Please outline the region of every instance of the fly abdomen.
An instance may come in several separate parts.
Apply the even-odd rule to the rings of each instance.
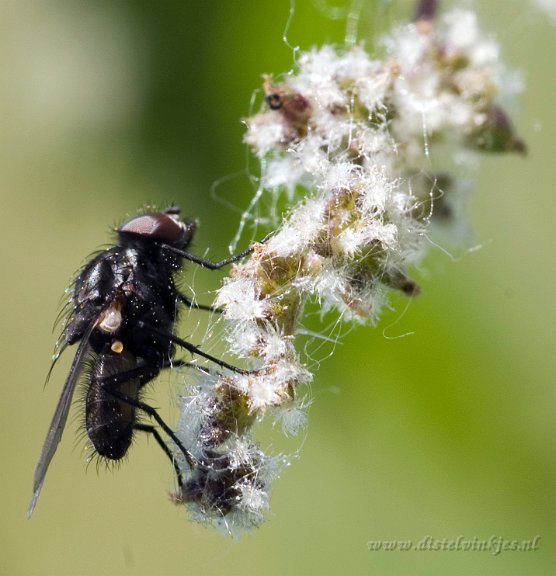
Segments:
[[[139,398],[140,378],[128,378],[124,376],[137,367],[137,362],[134,355],[121,348],[121,343],[116,342],[110,345],[106,345],[102,352],[95,359],[91,369],[90,380],[85,402],[85,418],[87,434],[94,448],[99,455],[113,460],[119,460],[125,455],[131,443],[136,419],[136,407],[128,401],[137,402]]]

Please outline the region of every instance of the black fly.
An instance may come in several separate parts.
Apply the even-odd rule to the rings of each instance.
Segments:
[[[195,459],[152,407],[141,401],[142,388],[165,368],[187,363],[174,358],[176,345],[228,369],[238,372],[245,372],[201,351],[198,347],[176,336],[173,332],[180,302],[186,306],[211,310],[210,307],[196,305],[176,288],[175,276],[186,259],[209,269],[218,269],[247,255],[252,248],[219,262],[213,262],[186,252],[195,232],[195,224],[180,219],[180,209],[173,207],[163,212],[148,213],[132,218],[117,229],[118,243],[99,253],[86,264],[78,274],[72,287],[70,310],[60,341],[60,353],[69,345],[79,344],[57,406],[35,471],[33,495],[27,514],[32,515],[47,471],[63,432],[76,384],[83,372],[87,390],[85,400],[85,422],[87,435],[97,454],[111,460],[119,460],[125,455],[131,443],[134,431],[141,430],[151,434],[173,462],[172,453],[162,439],[156,427],[138,422],[137,411],[143,412],[152,417],[174,442],[192,468],[196,465]],[[174,464],[180,485],[182,472]]]

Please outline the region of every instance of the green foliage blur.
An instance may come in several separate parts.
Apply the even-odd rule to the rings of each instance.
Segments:
[[[87,255],[109,241],[112,227],[147,204],[163,207],[173,200],[200,223],[195,249],[214,258],[225,257],[241,213],[253,195],[257,165],[241,142],[244,129],[240,120],[260,105],[261,73],[288,71],[295,55],[283,39],[291,1],[109,1],[31,0],[0,2],[0,153],[2,354],[0,575],[255,574],[506,575],[551,574],[556,561],[555,343],[556,308],[553,295],[556,278],[553,215],[556,211],[554,145],[556,139],[555,78],[548,63],[556,52],[555,28],[540,15],[516,3],[497,0],[481,7],[482,27],[497,34],[508,63],[525,71],[527,89],[516,115],[517,129],[529,146],[529,157],[488,157],[475,177],[469,212],[474,230],[461,248],[434,249],[418,272],[423,293],[413,302],[398,298],[377,327],[356,327],[333,349],[326,346],[312,356],[321,363],[310,391],[313,399],[306,436],[283,442],[279,428],[265,432],[264,445],[300,453],[275,485],[268,522],[238,541],[189,522],[184,509],[172,506],[166,494],[173,486],[172,470],[155,444],[139,436],[128,461],[112,473],[92,465],[85,471],[79,405],[74,409],[32,520],[26,518],[34,469],[72,354],[57,366],[47,387],[42,390],[56,336],[50,331],[64,287]],[[290,45],[306,49],[321,42],[342,43],[347,20],[328,17],[343,2],[297,0],[286,36]],[[371,552],[368,541],[452,539],[464,538],[523,540],[540,536],[538,550],[529,552]],[[411,3],[360,2],[359,36],[371,47],[374,34],[411,13]],[[151,402],[170,415],[176,409],[169,397],[177,390],[176,376],[165,375],[152,390]],[[194,286],[200,301],[218,287],[219,275],[195,270]]]

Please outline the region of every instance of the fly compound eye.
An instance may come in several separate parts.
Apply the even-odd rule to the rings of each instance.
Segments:
[[[164,213],[150,213],[133,218],[121,226],[118,231],[119,233],[130,234],[146,237],[172,243],[178,241],[184,233],[183,225],[175,216]]]
[[[192,225],[186,224],[180,220],[177,214],[161,212],[159,213],[150,213],[135,217],[122,225],[118,230],[119,234],[140,236],[147,239],[158,240],[170,244],[180,244],[188,240],[192,233]]]

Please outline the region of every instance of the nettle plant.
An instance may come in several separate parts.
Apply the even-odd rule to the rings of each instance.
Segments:
[[[506,70],[500,60],[498,43],[479,31],[475,12],[460,8],[438,15],[435,2],[421,1],[412,22],[395,28],[378,41],[375,55],[358,46],[322,46],[297,55],[295,68],[280,79],[264,76],[264,110],[246,119],[245,141],[261,163],[259,196],[267,195],[272,205],[285,195],[290,208],[266,241],[256,245],[248,260],[234,267],[218,292],[215,305],[222,309],[228,351],[252,367],[248,374],[200,370],[196,382],[183,399],[177,434],[200,462],[175,496],[176,502],[187,504],[194,518],[230,531],[260,525],[268,508],[271,483],[288,463],[288,457],[266,455],[253,438],[253,426],[267,416],[281,420],[285,434],[295,434],[306,422],[303,387],[313,379],[295,345],[307,301],[316,301],[323,311],[336,310],[342,321],[374,324],[393,290],[413,298],[420,290],[408,271],[423,258],[436,228],[459,228],[463,187],[454,175],[474,165],[481,154],[526,152],[502,105],[520,90],[519,76]]]

